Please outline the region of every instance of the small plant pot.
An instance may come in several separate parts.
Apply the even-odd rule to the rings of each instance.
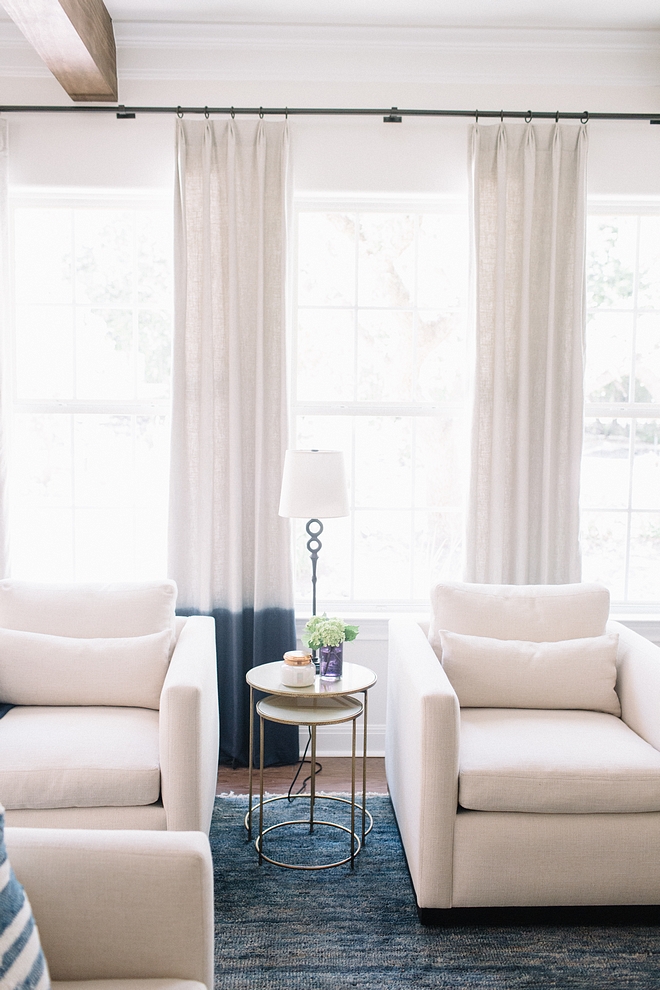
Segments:
[[[323,680],[337,680],[342,677],[343,657],[343,643],[336,646],[321,646],[319,650],[320,675]]]

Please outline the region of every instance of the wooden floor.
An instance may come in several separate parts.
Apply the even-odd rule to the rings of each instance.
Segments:
[[[322,765],[322,770],[316,774],[316,785],[319,790],[337,792],[349,792],[351,788],[351,758],[321,757],[316,761]],[[233,769],[226,766],[220,766],[217,781],[217,793],[248,794],[248,768]],[[280,767],[268,768],[264,771],[264,789],[275,794],[287,794],[298,765]],[[372,793],[387,794],[387,786],[383,758],[369,757],[367,761],[367,791]],[[310,765],[308,761],[299,776],[295,789],[296,793],[310,772]],[[362,769],[361,760],[356,760],[356,788],[361,789]],[[258,770],[254,776],[254,787],[258,788]],[[308,793],[309,783],[305,789]]]

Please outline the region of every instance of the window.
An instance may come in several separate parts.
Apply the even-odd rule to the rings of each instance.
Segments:
[[[171,207],[167,199],[92,195],[48,197],[36,195],[14,197],[12,209],[14,319],[11,351],[13,368],[10,472],[12,576],[53,581],[139,579],[165,574],[171,344]]]
[[[346,455],[352,513],[348,519],[324,520],[323,548],[319,558],[319,593],[324,603],[375,605],[426,602],[432,581],[461,577],[467,449],[467,369],[466,314],[468,273],[468,224],[465,204],[395,204],[384,202],[347,203],[299,201],[296,210],[297,263],[295,267],[292,399],[296,447],[342,449]],[[295,521],[296,597],[306,602],[310,596],[310,566],[303,521]]]
[[[660,271],[660,217],[657,204],[645,210],[639,207],[593,211],[588,223],[587,256],[588,303],[585,393],[586,399],[581,504],[583,580],[600,580],[610,588],[613,601],[640,605],[660,600]]]

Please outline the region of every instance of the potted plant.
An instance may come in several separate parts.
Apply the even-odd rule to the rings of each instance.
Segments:
[[[336,617],[328,617],[326,613],[320,616],[312,616],[306,625],[302,637],[303,644],[313,650],[319,650],[320,671],[321,677],[327,680],[335,680],[341,678],[343,662],[343,642],[354,640],[358,634],[359,630],[357,626],[346,625],[342,620]]]

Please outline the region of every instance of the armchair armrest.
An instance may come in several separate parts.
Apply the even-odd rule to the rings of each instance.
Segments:
[[[30,900],[53,980],[168,978],[195,980],[213,989],[213,870],[208,839],[200,832],[7,828],[5,833],[10,861]]]
[[[412,619],[398,618],[390,621],[386,739],[386,768],[388,783],[419,907],[450,907],[452,895],[453,832],[457,808],[460,711],[457,697],[444,671],[420,626]]]
[[[166,814],[168,830],[199,830],[209,833],[216,789],[219,747],[219,722],[215,630],[215,620],[208,616],[188,617],[178,639],[164,683],[160,701],[159,735],[162,799]]]
[[[660,751],[660,647],[618,622],[610,621],[607,626],[608,632],[619,633],[619,645],[617,659],[618,668],[616,689],[621,702],[623,720],[632,729],[656,749]]]

